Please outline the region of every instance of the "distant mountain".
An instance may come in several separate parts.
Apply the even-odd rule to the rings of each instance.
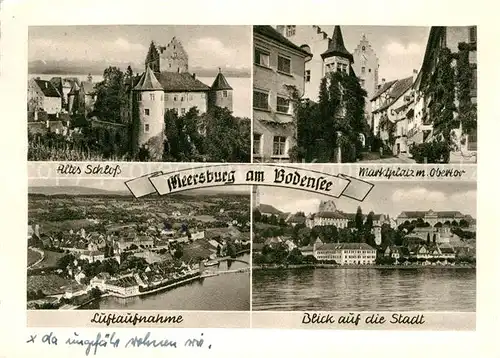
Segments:
[[[86,187],[76,186],[38,186],[34,187],[28,187],[28,194],[56,195],[73,195],[71,196],[80,195],[84,196],[87,195],[103,195],[114,196],[118,195],[122,196],[129,196],[132,194],[127,191],[111,191],[102,189]]]
[[[105,69],[111,66],[119,67],[123,72],[130,65],[134,73],[141,73],[144,69],[142,65],[140,65],[128,62],[117,62],[113,63],[105,61],[80,61],[78,62],[65,60],[53,61],[48,61],[37,60],[28,62],[28,74],[38,74],[42,75],[46,74],[63,75],[86,75],[90,73],[94,75],[102,75]],[[226,77],[250,77],[250,68],[238,68],[224,67],[222,70]],[[190,73],[194,73],[199,77],[215,77],[218,72],[218,68],[211,68],[194,67],[190,68]]]

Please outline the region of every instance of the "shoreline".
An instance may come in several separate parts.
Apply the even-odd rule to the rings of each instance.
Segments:
[[[476,269],[476,265],[344,265],[322,264],[307,264],[303,265],[271,266],[253,265],[251,270],[279,270],[302,269],[382,269],[397,270],[420,269],[420,270],[427,269]]]

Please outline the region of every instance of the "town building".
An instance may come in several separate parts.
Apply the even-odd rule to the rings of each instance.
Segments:
[[[335,226],[340,229],[349,227],[349,222],[354,222],[356,214],[354,213],[345,213],[337,209],[334,201],[330,200],[328,201],[321,201],[318,207],[318,212],[311,214],[306,218],[305,223],[308,228],[312,228],[316,226]],[[373,214],[373,227],[380,227],[384,224],[389,224],[389,217],[384,214]],[[366,221],[367,215],[363,215],[363,221]]]
[[[105,290],[113,294],[124,297],[132,296],[136,295],[140,293],[139,289],[139,285],[134,277],[120,277],[122,278],[108,280],[105,284]]]
[[[371,120],[373,133],[385,142],[385,144],[391,148],[393,155],[407,154],[409,150],[407,140],[408,124],[412,119],[414,115],[414,93],[412,86],[419,72],[415,69],[412,76],[399,80],[392,81],[388,83],[384,83],[380,89],[371,100],[372,116]]]
[[[289,150],[296,145],[296,136],[293,114],[293,104],[290,99],[290,91],[293,87],[301,98],[304,94],[304,87],[305,65],[312,57],[307,46],[299,47],[282,35],[271,26],[254,26],[253,37],[254,55],[253,78],[253,157],[255,161],[290,162]]]
[[[453,112],[454,119],[457,123],[452,130],[453,147],[450,153],[449,163],[475,163],[477,159],[477,129],[466,130],[459,115],[461,105],[458,99],[459,79],[464,77],[462,73],[467,70],[471,74],[466,80],[468,84],[468,98],[473,105],[477,105],[477,26],[458,26],[438,27],[431,27],[417,86],[416,84],[417,98],[421,102],[415,110],[420,115],[411,129],[413,143],[417,144],[441,139],[441,134],[435,126],[435,118],[430,118],[429,107],[434,100],[439,102],[440,98],[432,98],[432,93],[427,92],[428,83],[435,80],[433,76],[440,65],[440,50],[446,48],[452,52],[452,66],[455,70],[455,105],[458,109]],[[457,65],[458,53],[465,53],[468,58],[468,68],[462,68]],[[473,111],[478,111],[474,107]]]
[[[353,62],[352,67],[354,71],[359,79],[361,87],[368,93],[365,99],[365,115],[368,121],[370,120],[371,108],[371,102],[370,100],[375,94],[378,89],[379,79],[379,60],[374,49],[372,47],[365,34],[363,34],[359,43],[353,52]]]
[[[88,261],[89,263],[93,263],[99,261],[101,262],[105,260],[105,256],[103,252],[97,251],[84,250],[80,255],[79,259]]]
[[[28,95],[27,99],[28,107],[28,112],[35,113],[35,120],[37,120],[38,112],[42,111],[48,114],[56,114],[62,111],[62,101],[60,93],[50,80],[42,80],[38,78],[33,78],[28,81]]]
[[[458,225],[461,220],[469,221],[471,217],[467,215],[467,216],[458,211],[436,211],[430,210],[428,211],[404,211],[399,214],[396,220],[398,226],[407,222],[411,223],[412,221],[416,221],[420,219],[432,226],[434,226],[439,223],[439,224],[443,224],[452,225],[454,221]]]
[[[311,247],[305,247],[299,248],[304,256],[312,255],[319,261],[329,261],[334,262],[340,265],[370,265],[375,263],[377,250],[365,243],[324,243],[318,238]]]

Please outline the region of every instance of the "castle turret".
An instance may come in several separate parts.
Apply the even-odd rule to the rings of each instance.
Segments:
[[[333,34],[331,39],[329,42],[328,48],[325,52],[321,54],[324,64],[324,73],[335,72],[335,71],[340,72],[340,71],[350,73],[350,67],[353,62],[353,56],[345,47],[341,30],[339,26],[335,26]]]
[[[150,158],[154,160],[161,159],[164,148],[164,94],[163,87],[157,79],[149,66],[147,66],[137,85],[133,89],[134,104],[135,108],[133,137],[134,151],[136,153],[142,148],[147,149],[149,153]]]
[[[209,105],[211,107],[215,106],[229,109],[231,112],[233,109],[233,90],[222,73],[219,67],[219,72],[212,85],[210,90]]]

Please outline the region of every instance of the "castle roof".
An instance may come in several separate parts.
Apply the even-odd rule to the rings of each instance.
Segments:
[[[283,213],[282,212],[274,207],[274,206],[267,204],[260,204],[257,209],[258,209],[260,213],[269,214],[279,215]]]
[[[59,92],[52,82],[45,80],[35,79],[35,81],[38,86],[41,90],[45,97],[61,97],[60,93]]]
[[[320,56],[324,59],[328,57],[334,56],[338,56],[346,58],[350,60],[350,62],[354,62],[352,54],[348,51],[345,47],[341,30],[339,25],[334,26],[334,31],[331,40],[329,40],[329,44],[328,49]]]
[[[457,211],[437,211],[435,212],[431,210],[429,211],[403,211],[399,216],[399,218],[423,218],[427,215],[434,215],[438,217],[439,218],[463,218],[464,216],[461,212]]]
[[[163,88],[165,92],[190,92],[209,91],[210,87],[206,85],[187,72],[177,73],[179,72],[163,72],[157,75],[158,80]]]
[[[141,77],[138,83],[134,88],[134,90],[139,91],[148,91],[163,90],[162,86],[155,76],[153,72],[149,66],[147,66],[146,70]]]
[[[271,26],[267,25],[254,25],[253,30],[254,34],[259,34],[263,36],[271,39],[278,42],[283,45],[296,50],[300,52],[306,56],[312,56],[312,54],[300,47],[293,43],[280,33]]]
[[[212,85],[211,89],[214,90],[232,90],[232,87],[231,87],[222,73],[220,68],[219,67],[219,72]]]

